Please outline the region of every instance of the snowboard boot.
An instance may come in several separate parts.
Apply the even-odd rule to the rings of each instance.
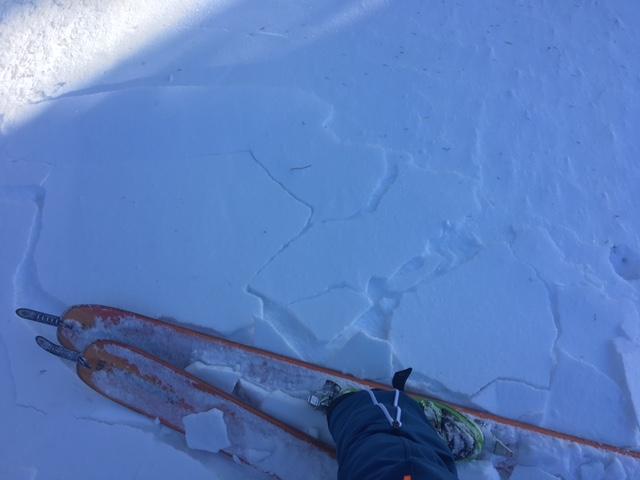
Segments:
[[[425,415],[429,422],[440,436],[448,445],[456,461],[472,460],[478,456],[483,449],[484,441],[484,436],[482,431],[475,422],[462,413],[443,403],[437,401],[425,399],[418,400],[418,402],[423,408]]]
[[[325,383],[321,389],[312,391],[307,399],[308,403],[316,409],[323,411],[326,411],[333,400],[343,393],[340,385],[330,380],[326,380]]]

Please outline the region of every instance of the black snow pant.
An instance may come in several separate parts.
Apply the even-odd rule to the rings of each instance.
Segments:
[[[458,478],[453,457],[448,447],[429,423],[420,405],[404,393],[399,391],[363,390],[339,396],[333,403],[327,413],[328,425],[337,447],[337,458],[339,466],[338,480],[457,480]],[[401,408],[400,416],[394,402]]]

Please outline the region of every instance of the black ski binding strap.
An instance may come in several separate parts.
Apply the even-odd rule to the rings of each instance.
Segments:
[[[392,383],[393,388],[404,392],[405,385],[409,377],[412,372],[412,368],[410,367],[400,371],[395,372],[393,376]]]
[[[79,363],[86,368],[90,368],[89,364],[83,356],[78,352],[66,348],[60,345],[58,345],[41,336],[36,336],[36,343],[44,350],[54,355],[64,359]]]
[[[53,326],[57,327],[62,321],[61,317],[30,309],[26,308],[18,308],[15,313],[20,317],[29,320]]]

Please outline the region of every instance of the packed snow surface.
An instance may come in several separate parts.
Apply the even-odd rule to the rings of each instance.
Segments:
[[[509,417],[620,446],[640,449],[640,214],[640,30],[640,3],[625,0],[560,2],[327,0],[294,2],[223,0],[109,1],[0,1],[0,305],[4,314],[0,340],[0,478],[19,479],[90,478],[261,478],[258,473],[221,455],[190,450],[182,437],[115,405],[83,386],[70,366],[37,349],[32,337],[54,331],[19,319],[11,312],[20,305],[58,313],[74,303],[101,303],[194,324],[241,341],[362,376],[388,381],[394,369],[414,366],[413,387]],[[561,445],[551,450],[529,445],[522,450],[511,478],[627,479],[639,474],[638,464],[611,456],[569,462]],[[501,478],[492,462],[475,462],[460,469],[463,480]],[[58,455],[61,438],[75,452],[71,458]],[[232,384],[234,367],[213,376]]]

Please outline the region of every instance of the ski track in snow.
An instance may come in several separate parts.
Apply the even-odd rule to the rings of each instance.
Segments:
[[[0,79],[9,87],[0,94],[0,225],[5,251],[0,253],[1,303],[7,315],[22,304],[58,313],[72,303],[101,302],[198,324],[279,352],[368,377],[387,381],[393,369],[414,366],[413,386],[453,400],[572,433],[639,448],[637,385],[631,378],[640,337],[640,225],[637,220],[638,148],[634,138],[640,119],[640,100],[636,93],[640,39],[631,26],[640,18],[638,7],[620,2],[549,7],[535,3],[424,7],[419,1],[400,6],[385,2],[334,2],[321,7],[310,2],[275,9],[267,3],[239,9],[234,2],[166,2],[160,23],[143,20],[153,2],[131,7],[122,2],[71,9],[71,2],[0,7]],[[109,418],[110,405],[78,386],[70,369],[36,352],[31,337],[48,331],[10,318],[0,337],[8,360],[1,371],[6,393],[0,400],[30,423],[45,415],[46,438],[69,416],[65,403],[76,407],[75,421],[91,420],[116,428],[125,445],[135,437],[120,426],[146,430],[133,419]],[[604,472],[604,478],[632,478],[635,466],[606,459],[587,464],[547,462],[539,451],[512,476],[579,478]],[[224,460],[205,460],[181,446],[170,456],[174,466],[194,463],[192,478],[204,478],[216,469],[222,478],[243,469]],[[0,454],[0,471],[20,472],[24,479],[50,462],[23,455],[15,460]],[[614,432],[599,420],[587,428],[579,414],[595,415],[615,401]],[[575,377],[604,389],[587,400],[562,385]],[[492,466],[479,465],[463,471],[461,478],[498,478]],[[67,388],[58,399],[40,397],[42,390],[59,382]],[[150,478],[155,469],[137,465],[122,478]],[[148,451],[166,451],[166,440],[152,435],[145,444]],[[77,427],[97,443],[103,430]],[[81,42],[94,29],[96,42]]]

